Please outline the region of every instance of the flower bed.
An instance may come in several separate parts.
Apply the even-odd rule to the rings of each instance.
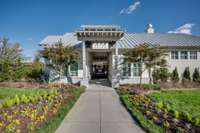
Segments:
[[[52,90],[48,91],[48,90],[43,93],[40,93],[36,95],[19,95],[21,96],[16,95],[15,97],[6,99],[2,102],[2,106],[3,106],[0,110],[0,132],[7,132],[20,133],[35,132],[38,128],[42,128],[46,126],[51,119],[59,112],[62,107],[66,106],[71,103],[77,100],[77,99],[81,92],[83,92],[83,88],[74,87],[70,87],[66,86],[61,90]],[[58,127],[53,127],[56,128]],[[51,129],[54,130],[56,129]]]
[[[188,113],[183,113],[172,109],[169,104],[165,104],[162,102],[155,102],[143,95],[137,94],[130,94],[123,95],[122,90],[121,91],[121,99],[125,105],[129,110],[135,110],[130,112],[148,132],[153,132],[151,133],[158,132],[186,132],[195,133],[200,132],[200,119],[197,117],[193,117]],[[154,129],[150,128],[154,126]],[[127,91],[126,89],[125,92]]]

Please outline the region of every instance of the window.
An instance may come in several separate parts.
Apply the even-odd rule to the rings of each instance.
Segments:
[[[181,59],[188,59],[188,52],[186,51],[181,51]]]
[[[190,51],[190,59],[197,59],[197,51]]]
[[[97,29],[97,31],[103,31],[103,29]]]
[[[111,29],[105,29],[105,31],[111,31]]]
[[[179,56],[178,51],[171,51],[171,59],[179,59]]]
[[[73,63],[75,64],[70,65],[70,76],[78,76],[78,63]]]
[[[131,76],[131,64],[129,63],[125,63],[127,64],[123,64],[123,69],[122,67],[123,72],[123,76]]]
[[[141,64],[136,63],[138,64],[134,63],[133,66],[133,76],[140,76],[141,68]]]

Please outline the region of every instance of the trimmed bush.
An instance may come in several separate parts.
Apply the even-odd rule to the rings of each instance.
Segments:
[[[196,68],[195,69],[192,76],[193,77],[193,81],[196,82],[200,82],[200,75],[199,70],[200,69]]]
[[[154,81],[155,82],[160,81],[164,82],[168,80],[170,76],[170,72],[169,72],[168,68],[163,67],[163,68],[154,69],[153,73],[152,74]]]
[[[178,82],[179,80],[179,76],[178,72],[177,67],[172,71],[171,76],[171,80],[174,82]]]
[[[184,82],[187,81],[191,81],[190,72],[189,67],[186,67],[183,73],[182,81]]]

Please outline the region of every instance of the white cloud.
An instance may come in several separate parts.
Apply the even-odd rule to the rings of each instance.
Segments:
[[[185,24],[179,27],[173,31],[168,31],[168,33],[176,33],[187,34],[191,35],[192,33],[192,29],[195,24],[190,23],[186,23],[188,24]]]
[[[134,11],[141,5],[140,1],[138,1],[134,3],[127,8],[123,8],[120,12],[120,14],[130,14]]]

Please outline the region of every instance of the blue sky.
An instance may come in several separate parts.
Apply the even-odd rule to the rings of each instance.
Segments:
[[[152,23],[154,26],[156,32],[167,32],[192,34],[200,36],[200,6],[200,0],[0,0],[0,37],[8,37],[11,42],[19,42],[22,46],[24,55],[29,57],[34,55],[35,51],[39,49],[38,44],[45,36],[50,35],[56,35],[63,34],[66,32],[72,32],[79,29],[81,24],[116,24],[120,25],[125,31],[130,32],[143,32],[144,28],[147,23]]]

